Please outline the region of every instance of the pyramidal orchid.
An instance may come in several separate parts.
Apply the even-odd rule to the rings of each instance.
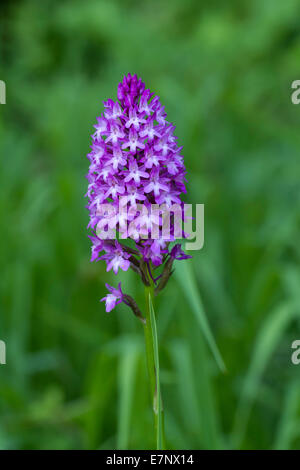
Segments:
[[[158,448],[164,446],[159,431],[162,427],[162,413],[157,359],[155,352],[155,335],[156,327],[153,306],[153,297],[161,292],[166,285],[172,273],[174,261],[190,258],[183,250],[180,243],[176,243],[178,233],[185,237],[180,225],[185,219],[183,203],[180,196],[186,192],[185,183],[185,168],[181,148],[177,143],[177,138],[174,134],[175,126],[167,120],[167,115],[158,97],[154,95],[136,75],[128,74],[118,86],[117,99],[104,101],[104,111],[98,118],[92,138],[91,152],[87,156],[90,163],[88,175],[87,206],[90,218],[88,226],[92,233],[89,237],[92,243],[91,261],[105,261],[107,271],[112,270],[116,276],[120,270],[134,269],[146,291],[146,306],[144,312],[130,295],[123,293],[120,282],[116,288],[106,284],[108,294],[100,300],[105,302],[107,313],[121,303],[127,305],[144,324],[147,356]],[[165,226],[164,213],[168,215],[168,222]],[[162,230],[167,227],[169,232],[162,234]],[[157,206],[164,208],[162,212],[157,210]]]

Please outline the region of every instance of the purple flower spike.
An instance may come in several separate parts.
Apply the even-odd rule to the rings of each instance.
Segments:
[[[181,229],[181,224],[176,225],[179,219],[184,223],[184,213],[181,195],[186,192],[185,183],[185,168],[182,153],[182,147],[177,146],[177,138],[174,134],[175,126],[167,120],[167,115],[158,96],[154,96],[138,76],[128,73],[118,86],[117,100],[109,99],[104,102],[104,111],[98,118],[92,138],[91,150],[88,155],[89,164],[87,197],[90,220],[88,226],[94,232],[90,238],[92,242],[92,252],[91,261],[105,260],[107,271],[112,270],[116,275],[119,269],[126,271],[130,268],[139,274],[144,284],[150,285],[154,279],[160,279],[161,286],[158,291],[165,285],[172,272],[172,264],[174,260],[182,260],[192,257],[185,254],[178,243],[172,249],[169,244],[178,236],[176,228]],[[176,203],[176,211],[172,209],[174,215],[170,220],[170,234],[162,240],[153,234],[153,226],[161,236],[162,224],[162,217],[158,218],[151,214],[151,206],[157,203],[171,209]],[[109,294],[104,298],[107,312],[111,310],[122,301],[129,305],[137,316],[142,318],[134,301],[130,296],[123,294],[119,285],[118,290],[109,286]],[[103,204],[109,205],[115,212],[106,217],[102,212]],[[98,230],[108,226],[108,238],[101,240]],[[163,265],[163,274],[155,277],[151,271]],[[135,242],[129,246],[124,242],[128,236]],[[114,240],[113,233],[118,234],[120,242]],[[141,215],[140,204],[146,210]]]

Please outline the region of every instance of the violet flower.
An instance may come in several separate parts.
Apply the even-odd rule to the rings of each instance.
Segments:
[[[179,203],[183,209],[181,194],[185,192],[185,169],[181,153],[182,147],[177,146],[177,138],[174,134],[175,126],[166,120],[167,115],[158,97],[145,88],[145,84],[135,75],[128,74],[118,86],[117,100],[108,99],[104,104],[104,112],[98,118],[92,138],[91,152],[87,155],[90,162],[87,194],[90,219],[88,226],[94,231],[90,238],[92,242],[92,261],[104,260],[107,265],[107,271],[112,270],[116,275],[119,269],[126,271],[130,268],[137,272],[146,286],[154,282],[156,294],[165,286],[172,272],[173,260],[183,260],[189,258],[178,243],[172,249],[170,244],[174,239],[174,222],[171,223],[169,240],[151,239],[151,221],[159,228],[161,221],[149,214],[151,204],[165,204],[167,208]],[[119,208],[119,199],[126,196],[129,221],[137,224],[131,224],[127,235],[135,241],[135,249],[129,248],[123,240],[101,240],[97,235],[96,227],[103,227],[106,222],[99,209],[102,204],[109,203],[115,208],[117,216],[109,221],[109,230],[114,229],[122,237],[126,229],[123,215],[118,214]],[[106,304],[106,311],[110,311],[118,304],[126,301],[120,287],[115,289],[107,285],[109,293],[105,298]],[[136,207],[141,204],[149,211],[148,216],[137,212]],[[162,275],[154,277],[154,270],[163,265]]]
[[[119,283],[117,288],[115,288],[109,285],[110,284],[105,284],[105,285],[109,292],[105,297],[100,300],[101,301],[105,301],[106,305],[106,312],[110,312],[115,306],[123,301],[123,293],[121,287],[121,283]]]

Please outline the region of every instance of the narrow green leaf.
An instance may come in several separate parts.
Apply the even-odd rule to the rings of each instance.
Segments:
[[[162,437],[163,433],[162,425],[163,427],[162,416],[161,398],[160,383],[160,376],[159,355],[158,344],[157,329],[155,315],[150,293],[149,294],[149,307],[150,315],[151,327],[153,338],[154,354],[154,358],[156,378],[156,389],[157,411],[158,424],[157,427],[157,449],[161,450],[163,446],[163,441]]]
[[[138,353],[134,345],[128,348],[120,354],[119,371],[119,388],[120,392],[118,428],[117,437],[117,449],[128,449],[130,430],[130,423],[132,408],[137,365]]]
[[[237,409],[233,437],[237,448],[241,443],[245,434],[249,417],[253,403],[257,394],[263,372],[275,349],[288,324],[294,319],[297,314],[297,310],[292,303],[283,303],[271,312],[261,327],[258,333],[253,350],[251,361],[244,383],[242,394]]]
[[[297,438],[300,432],[299,427],[298,421],[299,398],[299,390],[300,384],[298,378],[291,380],[288,386],[285,398],[283,405],[280,419],[278,425],[274,446],[273,448],[276,450],[290,450],[292,446],[293,439]]]
[[[182,289],[187,301],[189,304],[199,323],[203,333],[219,367],[222,372],[226,373],[226,367],[218,348],[210,328],[204,309],[201,297],[197,287],[194,273],[190,262],[185,262],[180,265],[180,270],[179,268],[175,270],[175,276]]]

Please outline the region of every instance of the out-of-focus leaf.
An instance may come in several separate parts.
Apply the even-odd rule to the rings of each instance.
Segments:
[[[177,281],[180,285],[185,296],[187,303],[195,314],[201,328],[203,334],[206,339],[211,350],[219,367],[222,372],[226,372],[226,367],[220,353],[210,328],[203,306],[200,294],[198,290],[194,275],[191,264],[188,262],[184,262],[176,269],[175,273]]]

